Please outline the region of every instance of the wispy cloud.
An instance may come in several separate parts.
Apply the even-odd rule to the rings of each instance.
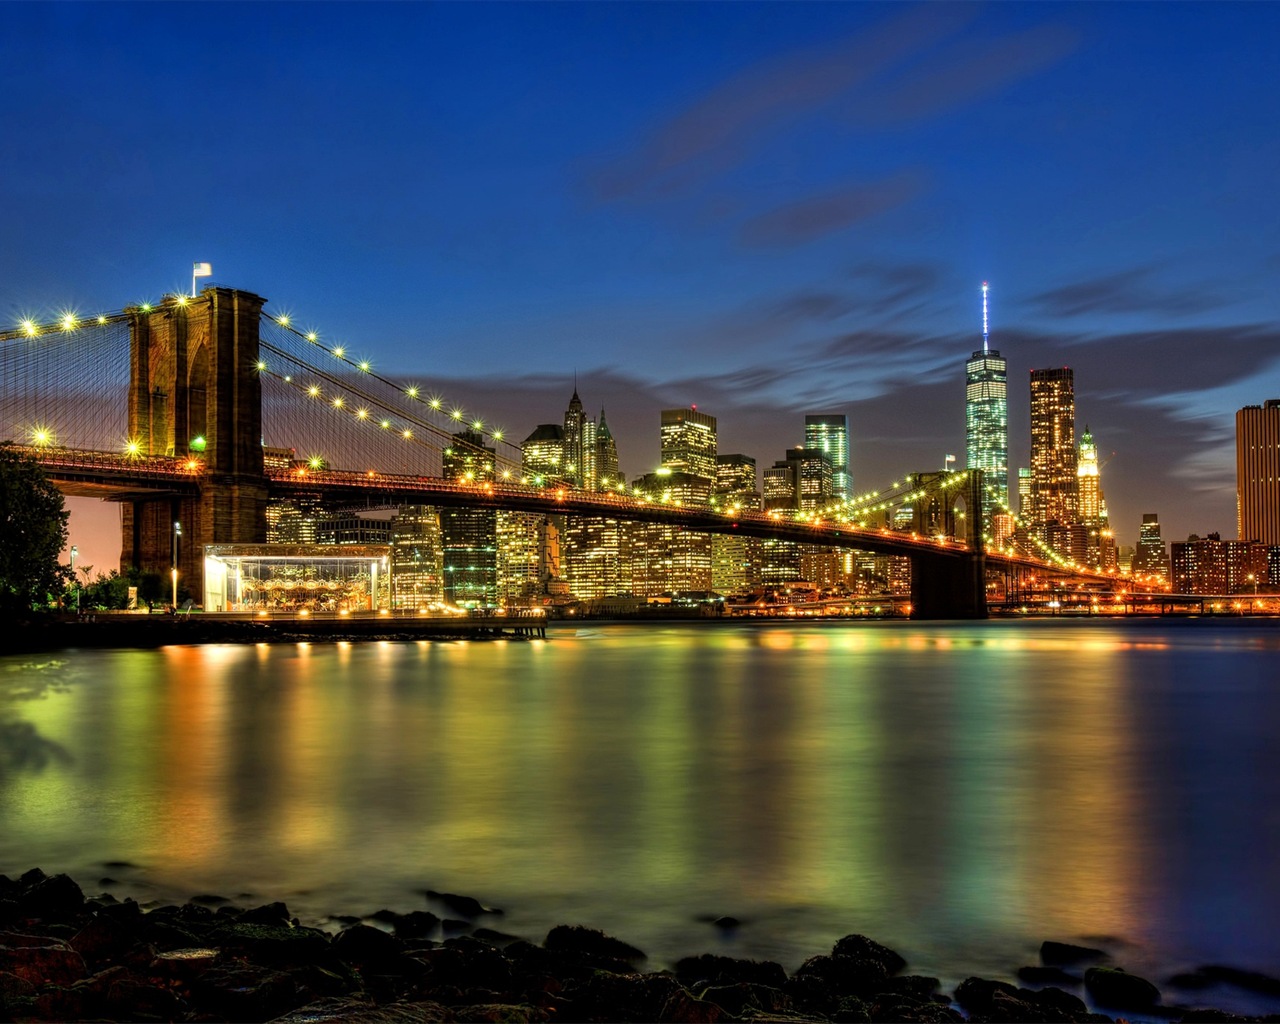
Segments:
[[[902,172],[884,180],[868,185],[855,185],[837,191],[802,199],[752,217],[742,225],[739,236],[742,243],[749,246],[795,246],[842,229],[901,205],[922,191],[924,175],[914,172]]]
[[[1184,314],[1198,313],[1228,305],[1230,301],[1210,287],[1174,288],[1158,284],[1154,279],[1155,267],[1147,266],[1120,271],[1057,287],[1034,296],[1030,301],[1051,316],[1072,317],[1095,313],[1149,314]]]
[[[963,5],[928,5],[912,9],[859,36],[766,61],[727,80],[658,127],[639,147],[607,163],[590,176],[589,182],[598,198],[605,200],[664,198],[734,165],[747,156],[772,132],[824,107],[856,86],[961,29],[974,16],[974,9]]]

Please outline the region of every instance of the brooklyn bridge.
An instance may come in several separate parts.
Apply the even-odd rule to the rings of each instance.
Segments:
[[[206,545],[263,544],[267,539],[267,508],[272,501],[305,494],[330,507],[416,505],[488,509],[666,524],[683,530],[784,540],[907,558],[911,568],[911,615],[922,619],[986,617],[988,589],[997,578],[1006,593],[1031,576],[1085,584],[1111,580],[1041,551],[987,551],[982,532],[984,492],[980,473],[903,472],[893,484],[822,514],[800,515],[693,506],[634,489],[586,490],[525,472],[521,449],[482,419],[466,418],[419,387],[385,377],[348,350],[265,310],[266,299],[247,291],[211,286],[193,298],[179,295],[86,318],[68,314],[50,323],[29,319],[0,334],[0,438],[31,452],[64,494],[106,498],[122,505],[121,564],[165,576],[174,568],[188,581],[200,581]],[[446,474],[446,458],[461,446],[474,448],[482,471],[462,476]],[[893,508],[911,506],[909,528],[888,528]],[[174,523],[181,523],[183,544],[174,546]]]

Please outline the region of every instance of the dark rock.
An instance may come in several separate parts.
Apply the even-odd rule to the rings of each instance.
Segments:
[[[849,997],[841,997],[821,975],[814,973],[803,974],[798,972],[786,980],[783,990],[791,999],[797,1009],[806,1013],[813,1013],[823,1016],[831,1016]],[[861,1000],[853,999],[849,1004],[856,1003],[865,1013],[865,1007]]]
[[[278,965],[315,963],[331,969],[337,960],[331,949],[329,936],[315,929],[276,925],[245,924],[237,921],[222,923],[206,937],[206,945],[239,951],[258,962],[265,964]]]
[[[394,926],[396,922],[402,915],[396,912],[386,908],[382,908],[366,916],[365,920],[370,920]]]
[[[1211,965],[1198,968],[1197,973],[1216,983],[1226,983],[1253,992],[1269,995],[1280,995],[1280,978],[1256,972],[1243,970],[1226,966]]]
[[[89,974],[84,960],[80,954],[65,944],[13,948],[0,945],[0,972],[8,972],[37,985],[49,984],[69,986]]]
[[[549,932],[543,944],[549,950],[574,952],[606,957],[625,961],[646,959],[646,955],[639,949],[623,941],[607,935],[599,930],[576,926],[558,925]]]
[[[136,940],[138,929],[132,922],[126,923],[100,913],[94,915],[70,941],[71,947],[81,954],[88,963],[98,964],[115,962],[129,951]]]
[[[34,917],[59,919],[72,916],[83,908],[84,896],[78,884],[65,874],[60,874],[50,877],[44,877],[27,886],[18,903],[23,913]]]
[[[1034,992],[1024,989],[1020,990],[1026,1000],[1042,1007],[1050,1007],[1058,1009],[1074,1017],[1088,1012],[1086,1005],[1079,997],[1052,986]]]
[[[130,1020],[181,1020],[185,1014],[185,1004],[172,990],[154,985],[149,980],[126,974],[113,979],[106,995],[105,1005],[110,1015]]]
[[[735,929],[741,926],[741,921],[735,917],[729,916],[720,916],[710,922],[716,927],[723,930],[730,930]]]
[[[33,995],[36,990],[36,984],[32,981],[6,970],[0,970],[0,1007],[15,998]]]
[[[884,969],[886,976],[896,974],[906,966],[906,960],[893,950],[861,934],[852,934],[839,939],[833,947],[831,956],[836,957],[842,956],[880,964]]]
[[[721,1007],[715,1003],[698,999],[683,989],[676,989],[667,1000],[657,1018],[660,1024],[715,1024],[720,1021],[729,1019],[729,1014]]]
[[[749,1007],[758,1009],[762,1007],[751,986],[742,983],[727,985],[713,985],[699,992],[697,996],[700,1000],[713,1002],[733,1016],[738,1017]],[[790,1001],[784,994],[779,993],[789,1005]]]
[[[745,983],[781,989],[787,981],[785,970],[777,963],[770,961],[757,961],[707,954],[701,956],[681,958],[674,967],[677,978],[685,985],[721,985]]]
[[[1087,960],[1107,958],[1106,952],[1100,949],[1071,944],[1052,941],[1044,941],[1040,949],[1041,962],[1046,965],[1057,966],[1073,965]]]
[[[922,1002],[931,1000],[940,987],[939,979],[932,977],[909,975],[904,975],[887,979],[878,985],[878,990],[876,994],[887,993],[907,995]]]
[[[880,984],[887,980],[888,974],[884,963],[875,959],[860,959],[850,956],[833,956],[819,955],[807,959],[796,971],[796,976],[813,975],[821,978],[838,995],[867,995],[875,991]]]
[[[127,926],[135,925],[142,919],[143,913],[141,907],[133,899],[126,899],[119,903],[98,908],[96,916],[105,917]]]
[[[443,946],[436,949],[422,951],[416,954],[427,969],[432,987],[444,984],[456,986],[464,991],[482,990],[495,993],[507,992],[513,985],[513,967],[496,947],[467,937],[448,939]]]
[[[1160,993],[1155,985],[1143,978],[1129,974],[1120,968],[1094,967],[1085,971],[1085,988],[1096,1003],[1121,1009],[1138,1010],[1148,1009],[1160,1001]]]
[[[999,992],[1016,999],[1019,990],[1007,982],[970,977],[961,982],[954,992],[955,1001],[970,1014],[985,1014],[993,1011],[995,995]]]
[[[191,898],[190,903],[203,905],[214,907],[226,904],[230,902],[229,898],[214,894],[200,894]],[[108,879],[103,879],[101,884],[108,884]]]
[[[885,993],[876,996],[868,1009],[869,1020],[873,1022],[923,1022],[927,1024],[947,1024],[964,1021],[964,1017],[952,1008],[929,1000],[918,1000],[904,994]]]
[[[405,947],[400,940],[380,929],[365,924],[356,924],[338,933],[332,942],[332,950],[341,959],[357,967],[364,968],[397,961],[403,953]]]
[[[120,860],[113,860],[101,863],[103,867],[114,870],[135,868],[138,866],[131,862]]]
[[[829,1015],[831,1020],[843,1024],[870,1024],[871,1018],[867,1004],[856,997],[845,996],[840,999],[835,1010]]]
[[[150,972],[162,977],[179,979],[185,981],[201,976],[217,964],[220,954],[218,950],[206,948],[190,948],[164,952],[157,955],[150,966]]]
[[[470,1022],[495,1022],[495,1024],[529,1024],[529,1022],[541,1022],[550,1020],[550,1015],[546,1010],[525,1004],[518,1005],[497,1003],[462,1006],[456,1009],[457,1019]]]
[[[300,996],[297,984],[288,974],[240,960],[229,960],[218,964],[193,980],[190,987],[193,1000],[213,1013],[233,1021],[255,1021],[268,1020],[295,1009],[310,999]]]
[[[486,914],[500,915],[504,912],[500,909],[486,907],[473,897],[427,890],[425,896],[440,903],[453,912],[465,917],[474,917]]]
[[[242,923],[249,924],[278,925],[289,925],[291,916],[285,903],[281,902],[275,902],[246,910],[239,914],[237,920]]]
[[[1020,980],[1034,984],[1066,984],[1077,985],[1082,984],[1084,978],[1070,974],[1056,966],[1026,966],[1018,969],[1017,975]]]
[[[395,936],[401,940],[426,938],[431,936],[441,924],[440,919],[434,914],[424,911],[413,911],[406,914],[399,915],[393,925]]]
[[[466,920],[452,919],[445,918],[441,923],[442,934],[458,936],[468,933],[473,927],[472,922]]]
[[[98,884],[104,886],[113,886],[119,884],[117,880],[108,876],[104,876],[99,879]]]
[[[351,997],[328,997],[308,1004],[274,1020],[270,1024],[429,1024],[456,1020],[454,1013],[436,1002],[393,1002],[380,1007],[365,999]]]
[[[34,867],[19,877],[18,882],[22,890],[27,890],[48,878],[39,867]]]
[[[564,991],[571,1003],[571,1009],[561,1011],[558,1016],[566,1020],[613,1020],[631,1022],[651,1022],[659,1018],[666,1003],[679,988],[678,983],[668,975],[615,974],[595,972]]]
[[[519,940],[519,937],[485,927],[480,927],[473,930],[470,937],[495,945],[502,946]]]

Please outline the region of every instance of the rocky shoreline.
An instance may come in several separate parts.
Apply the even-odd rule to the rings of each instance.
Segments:
[[[75,880],[33,869],[14,880],[0,874],[0,1019],[11,1021],[276,1021],[287,1024],[477,1021],[842,1022],[1104,1022],[1142,1018],[1175,1021],[1280,1021],[1280,1014],[1248,1018],[1214,1009],[1165,1004],[1157,986],[1112,964],[1103,950],[1046,940],[1039,963],[1017,972],[1024,986],[973,977],[944,993],[937,979],[908,973],[903,957],[863,935],[846,935],[826,954],[812,956],[790,975],[779,964],[707,954],[678,960],[671,970],[646,970],[643,951],[594,929],[560,924],[537,944],[490,927],[503,913],[466,896],[424,890],[425,903],[446,913],[377,911],[364,918],[340,918],[337,934],[303,926],[280,901],[245,909],[215,895],[197,896],[184,905],[147,907],[106,894],[87,898]],[[1188,992],[1220,983],[1280,998],[1280,978],[1211,965],[1167,983]],[[715,924],[730,929],[738,923],[723,917]]]

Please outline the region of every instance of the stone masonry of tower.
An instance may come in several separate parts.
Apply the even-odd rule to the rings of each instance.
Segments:
[[[204,461],[197,495],[142,495],[123,503],[121,564],[164,576],[167,587],[176,552],[180,591],[199,601],[203,592],[203,550],[207,544],[262,543],[266,538],[267,485],[263,474],[261,385],[258,373],[260,311],[266,300],[249,292],[210,287],[195,298],[169,297],[160,306],[130,308],[130,385],[128,403],[128,435],[146,455],[190,456]],[[173,524],[182,524],[179,538]]]

